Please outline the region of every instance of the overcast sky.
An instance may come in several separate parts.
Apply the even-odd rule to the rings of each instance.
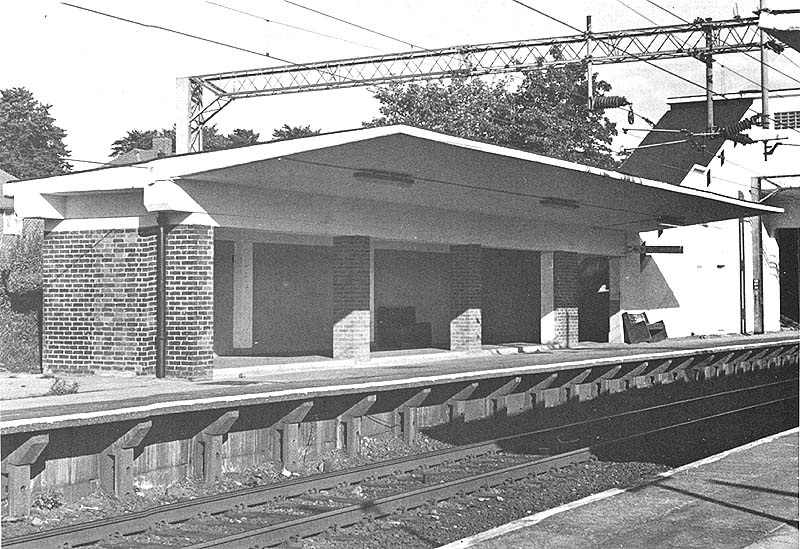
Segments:
[[[66,142],[74,159],[107,161],[111,143],[129,130],[171,127],[175,120],[175,77],[284,64],[265,56],[240,51],[96,15],[50,0],[5,0],[0,3],[0,89],[25,86],[41,101],[53,105],[51,112],[68,135]],[[296,62],[316,61],[411,50],[411,46],[320,16],[282,0],[213,0],[219,3],[274,21],[268,22],[227,10],[202,0],[142,0],[130,1],[70,0],[71,3],[153,25],[162,26]],[[576,32],[508,0],[337,0],[296,0],[301,4],[424,48],[523,39],[570,35]],[[269,140],[273,129],[283,124],[307,125],[327,131],[355,128],[378,114],[376,100],[363,88],[234,101],[213,120],[224,134],[236,128],[253,129]],[[653,26],[632,8],[659,25],[678,24],[679,20],[645,0],[525,0],[530,5],[576,27],[585,28],[586,15],[592,15],[595,32]],[[597,67],[600,77],[613,85],[613,93],[630,98],[637,112],[656,120],[664,113],[668,96],[702,94],[702,90],[641,63]],[[758,7],[758,0],[653,0],[689,21],[701,16],[727,20],[737,13],[747,18]],[[700,84],[704,78],[704,65],[692,58],[665,62],[661,65]],[[715,71],[715,90],[726,92],[755,88],[753,84],[718,66]],[[758,82],[759,64],[754,60],[739,54],[719,57],[719,62]],[[771,64],[800,80],[800,68],[773,54]],[[773,73],[770,88],[797,87],[797,82]],[[768,0],[767,6],[774,9],[796,7],[796,0]],[[287,27],[293,25],[340,38],[332,39]],[[790,52],[788,58],[800,66],[800,53]],[[92,167],[75,162],[76,170]],[[623,112],[616,120],[626,127]],[[621,138],[617,146],[634,144]]]

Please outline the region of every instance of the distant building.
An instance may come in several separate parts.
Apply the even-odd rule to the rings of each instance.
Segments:
[[[667,182],[680,187],[706,190],[728,197],[740,197],[783,208],[785,213],[767,215],[743,220],[743,238],[740,244],[739,220],[732,220],[675,228],[676,225],[690,225],[691,211],[682,219],[664,220],[662,230],[640,233],[640,239],[648,245],[683,246],[683,254],[655,254],[641,257],[641,287],[639,296],[631,295],[647,312],[650,318],[666,320],[670,336],[726,333],[775,331],[798,322],[798,242],[800,238],[800,165],[797,161],[800,144],[800,88],[772,91],[769,98],[771,127],[766,129],[750,123],[759,121],[761,113],[760,93],[753,91],[714,97],[714,125],[729,130],[729,139],[692,138],[683,143],[636,149],[621,167],[620,172]],[[671,98],[670,108],[639,146],[645,146],[688,138],[692,132],[705,132],[707,125],[705,96]],[[657,293],[652,291],[655,281],[665,281],[669,292]],[[753,261],[759,235],[761,239],[760,261]],[[759,321],[759,301],[763,301],[763,312]],[[759,262],[764,273],[760,278],[757,274]]]
[[[141,162],[145,162],[172,155],[173,151],[172,140],[168,137],[153,137],[152,146],[150,149],[142,149],[136,148],[120,155],[111,160],[108,164],[115,165],[126,165]]]
[[[6,183],[17,179],[16,177],[0,169],[0,215],[2,218],[2,223],[0,226],[0,235],[19,235],[22,230],[22,221],[14,212],[14,202],[12,198],[8,198],[4,196],[3,190]]]

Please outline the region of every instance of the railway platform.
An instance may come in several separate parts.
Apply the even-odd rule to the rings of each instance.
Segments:
[[[67,383],[78,382],[78,391],[72,394],[46,395],[54,379],[40,376],[3,374],[0,392],[0,431],[4,434],[41,428],[67,427],[85,424],[221,407],[226,405],[253,404],[368,390],[397,389],[536,372],[543,373],[577,370],[623,362],[677,359],[703,353],[711,354],[774,342],[800,343],[800,335],[796,330],[752,336],[717,336],[668,339],[660,342],[630,345],[586,344],[570,349],[551,349],[535,346],[494,346],[472,355],[444,352],[377,354],[369,361],[358,363],[328,360],[300,361],[291,358],[235,357],[219,359],[214,379],[194,382],[181,379],[156,379],[150,376],[56,375]]]
[[[475,536],[445,545],[446,549],[478,548],[551,549],[582,547],[596,549],[682,548],[779,549],[798,548],[798,429],[795,428],[673,470],[644,485],[628,490],[613,490],[521,519]]]
[[[59,394],[45,395],[53,379],[5,374],[0,391],[0,433],[3,437],[3,466],[16,490],[9,490],[12,513],[24,515],[30,511],[30,493],[47,488],[58,489],[70,500],[98,489],[116,496],[132,494],[135,481],[162,486],[189,477],[208,483],[220,479],[224,470],[240,470],[270,460],[290,473],[302,470],[306,457],[334,449],[360,456],[363,438],[387,432],[413,445],[420,430],[448,423],[465,423],[497,416],[514,416],[528,411],[676,381],[696,381],[763,370],[797,368],[800,342],[797,331],[763,335],[675,339],[640,345],[585,345],[579,348],[553,349],[515,345],[489,348],[470,356],[435,351],[377,355],[367,362],[346,364],[328,360],[283,362],[277,359],[249,357],[219,365],[222,374],[209,380],[156,379],[151,377],[64,376]]]

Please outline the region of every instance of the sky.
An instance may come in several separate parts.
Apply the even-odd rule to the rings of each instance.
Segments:
[[[296,62],[320,61],[412,50],[411,44],[426,48],[572,35],[576,32],[511,0],[337,0],[295,0],[301,4],[400,40],[394,40],[321,16],[285,0],[116,0],[73,0],[69,3],[149,24],[173,29],[253,51],[247,52],[94,14],[54,0],[4,0],[0,5],[0,88],[25,87],[40,101],[49,105],[57,124],[67,132],[66,143],[76,170],[95,167],[78,161],[107,162],[112,142],[133,129],[169,128],[175,123],[176,77],[284,65],[265,54]],[[378,104],[366,87],[233,101],[212,120],[223,134],[238,128],[252,129],[268,141],[274,129],[284,124],[333,131],[355,128],[378,115]],[[595,32],[682,23],[656,4],[690,21],[698,17],[728,20],[737,13],[746,18],[758,7],[758,0],[567,0],[558,1],[524,0],[530,5],[580,29],[585,27],[587,15],[591,15]],[[667,110],[668,97],[705,93],[701,89],[640,62],[595,67],[599,77],[613,85],[612,94],[626,96],[637,112],[655,121]],[[694,58],[659,62],[661,66],[700,84],[704,80],[705,66]],[[754,84],[718,65],[715,69],[715,90],[724,93],[756,88]],[[757,82],[759,78],[759,62],[738,54],[717,57],[722,64]],[[770,64],[800,81],[800,53],[791,51],[783,56],[771,55]],[[772,71],[769,88],[799,87],[798,83]],[[774,9],[796,8],[796,0],[767,0],[767,7]],[[635,145],[642,135],[619,136],[614,148]],[[612,118],[621,127],[628,127],[624,112],[617,111]],[[258,16],[249,16],[214,4],[220,4]],[[332,38],[296,29],[289,25],[336,37]]]

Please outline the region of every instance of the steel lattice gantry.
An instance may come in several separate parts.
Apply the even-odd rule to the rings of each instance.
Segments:
[[[429,79],[520,72],[541,68],[585,63],[602,64],[669,59],[692,56],[703,59],[708,55],[752,51],[760,48],[758,18],[741,18],[721,21],[699,21],[687,24],[598,33],[586,33],[562,37],[463,46],[281,66],[178,78],[177,152],[202,151],[202,126],[234,99]]]

